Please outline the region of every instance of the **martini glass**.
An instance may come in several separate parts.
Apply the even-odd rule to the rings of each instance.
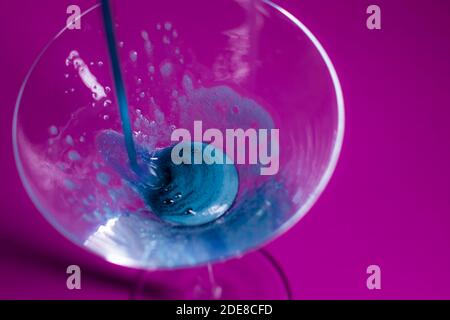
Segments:
[[[177,201],[177,194],[164,187],[171,198],[160,192],[142,192],[143,178],[130,167],[111,69],[100,4],[91,7],[78,17],[82,29],[64,28],[50,41],[32,65],[21,87],[13,119],[13,140],[15,159],[23,184],[35,205],[55,228],[73,242],[116,264],[147,270],[170,270],[196,267],[229,259],[259,248],[292,226],[307,213],[327,184],[336,165],[342,142],[344,126],[343,98],[337,75],[329,58],[317,39],[298,19],[272,1],[243,0],[191,1],[170,0],[151,5],[146,1],[134,0],[124,5],[117,1],[111,2],[119,57],[128,100],[128,113],[138,157],[151,159],[156,156],[168,162],[160,153],[173,146],[172,133],[180,127],[192,132],[195,121],[202,121],[204,129],[215,128],[224,133],[227,129],[279,130],[279,141],[269,144],[279,163],[275,174],[261,175],[263,164],[236,164],[220,173],[202,177],[202,171],[196,176],[176,181],[190,185],[189,194],[211,196],[201,207],[189,207],[189,197],[179,194],[182,209],[160,209]],[[269,274],[279,277],[281,272],[271,264]]]

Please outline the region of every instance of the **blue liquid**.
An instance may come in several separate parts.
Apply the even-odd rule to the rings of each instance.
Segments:
[[[141,197],[154,214],[162,220],[172,224],[190,226],[204,224],[215,220],[224,214],[232,205],[238,190],[238,174],[234,165],[226,164],[184,164],[176,165],[172,162],[171,155],[172,146],[151,153],[140,146],[136,146],[139,174],[135,172],[128,162],[120,161],[126,157],[126,148],[120,147],[125,145],[126,141],[122,135],[112,130],[108,130],[100,133],[97,137],[97,146],[106,163],[118,173]],[[191,143],[192,159],[195,152],[202,152],[205,145],[201,143]],[[222,152],[216,149],[215,152]]]
[[[107,0],[102,0],[102,8],[103,18],[112,68],[115,87],[118,101],[120,117],[125,138],[128,157],[131,165],[135,171],[139,171],[137,164],[136,153],[131,130],[131,126],[128,109],[128,105],[124,83],[121,71],[119,59],[117,50],[112,17],[109,1]]]

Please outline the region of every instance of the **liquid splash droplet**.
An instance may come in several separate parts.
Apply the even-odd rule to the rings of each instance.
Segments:
[[[74,142],[72,136],[68,135],[67,135],[65,139],[66,143],[69,145],[73,146]]]
[[[168,31],[170,31],[172,27],[172,24],[170,22],[166,22],[164,25],[165,29]]]
[[[54,135],[54,136],[58,134],[58,128],[55,126],[51,126],[49,129],[49,133],[52,135]]]
[[[137,52],[133,50],[133,51],[130,52],[129,57],[130,55],[130,59],[132,62],[136,62],[138,57],[138,53]]]
[[[77,161],[81,159],[81,158],[78,152],[73,150],[70,150],[68,154],[68,158],[73,161]]]

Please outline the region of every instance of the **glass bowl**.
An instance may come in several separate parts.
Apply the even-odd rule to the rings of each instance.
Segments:
[[[200,175],[191,181],[192,193],[203,195],[216,188],[222,192],[202,214],[211,216],[206,220],[178,220],[159,215],[154,204],[163,201],[163,195],[154,195],[150,203],[136,189],[141,180],[128,169],[122,129],[111,72],[100,4],[86,10],[79,19],[81,30],[65,28],[51,40],[32,65],[20,90],[13,121],[13,141],[16,163],[25,188],[36,206],[53,226],[70,240],[116,264],[147,269],[168,269],[200,265],[241,255],[264,244],[292,226],[307,213],[324,189],[334,170],[342,144],[344,128],[344,110],[342,93],[336,72],[326,52],[312,33],[295,17],[271,1],[198,0],[194,1],[169,0],[153,5],[138,0],[127,3],[112,2],[119,55],[129,103],[129,110],[134,140],[140,154],[149,156],[174,145],[172,134],[181,127],[193,133],[195,122],[201,121],[203,132],[211,128],[224,132],[229,129],[254,130],[258,135],[258,150],[272,151],[270,163],[248,145],[249,153],[234,165],[236,176],[224,174],[212,182]],[[274,135],[278,129],[279,139],[270,140]],[[235,157],[223,150],[229,158]]]

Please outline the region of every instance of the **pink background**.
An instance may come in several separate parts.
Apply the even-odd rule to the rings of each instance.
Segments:
[[[336,171],[328,187],[311,211],[290,231],[268,245],[267,249],[276,257],[287,274],[295,299],[327,298],[332,299],[450,298],[450,143],[449,108],[450,42],[450,1],[377,0],[382,10],[382,31],[369,31],[365,24],[367,6],[374,3],[361,0],[280,0],[276,2],[289,10],[311,29],[322,43],[334,63],[342,84],[346,106],[346,132],[342,154]],[[98,298],[127,299],[135,288],[140,272],[111,265],[73,245],[52,229],[32,204],[20,182],[12,154],[11,129],[13,110],[20,84],[38,53],[65,23],[68,4],[77,4],[84,10],[94,4],[93,0],[68,1],[64,0],[14,1],[0,0],[0,61],[2,65],[0,99],[2,114],[0,121],[2,156],[0,167],[1,186],[0,195],[0,298]],[[66,287],[66,267],[71,264],[79,264],[83,271],[83,290],[69,291]],[[382,290],[371,291],[366,288],[366,267],[372,264],[380,265],[382,272]],[[235,290],[248,290],[244,287]]]

